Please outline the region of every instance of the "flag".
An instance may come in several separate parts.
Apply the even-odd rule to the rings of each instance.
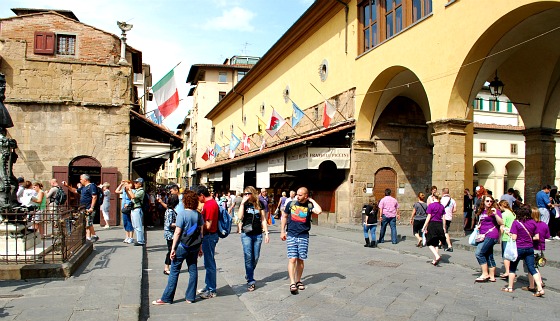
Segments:
[[[292,125],[291,125],[293,129],[299,122],[300,122],[304,115],[304,113],[293,101],[292,103],[293,107]]]
[[[214,160],[215,158],[215,152],[213,148],[209,147],[208,148],[208,152],[209,158],[210,160]]]
[[[216,143],[214,148],[215,154],[215,156],[218,156],[222,150],[221,146]]]
[[[203,155],[202,154],[202,158],[204,161],[208,161],[209,157],[209,154],[207,149]]]
[[[262,136],[262,141],[260,146],[259,151],[262,151],[266,146],[266,140],[264,136]]]
[[[150,120],[156,124],[160,125],[162,122],[161,115],[158,109],[154,109],[146,114]]]
[[[243,151],[248,152],[250,148],[250,139],[244,132],[243,135],[241,145],[243,147],[241,147]]]
[[[328,128],[331,120],[334,118],[336,112],[336,108],[326,100],[325,100],[323,116],[323,126],[326,128]]]
[[[258,135],[263,136],[264,136],[265,131],[266,127],[266,125],[257,115],[258,119],[258,132],[257,130]]]
[[[266,129],[266,132],[272,137],[275,135],[286,122],[273,108],[273,112],[270,119],[268,129]]]
[[[174,76],[174,71],[173,69],[165,75],[162,79],[155,84],[152,88],[155,100],[158,106],[158,109],[164,119],[165,118],[175,111],[179,104],[179,98],[178,91]]]
[[[232,160],[235,156],[235,150],[231,150],[230,148],[229,153],[230,160],[231,158]]]
[[[235,152],[235,151],[239,145],[241,141],[240,140],[232,131],[232,134],[230,142],[230,155],[232,151]]]

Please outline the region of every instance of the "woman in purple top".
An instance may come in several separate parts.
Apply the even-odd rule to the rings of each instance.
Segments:
[[[509,233],[512,240],[516,241],[518,256],[517,260],[511,263],[509,273],[508,286],[503,288],[502,291],[507,292],[513,292],[513,288],[517,266],[522,259],[525,263],[529,272],[533,277],[537,287],[537,291],[533,295],[539,297],[544,295],[541,276],[535,267],[533,241],[539,241],[539,235],[537,232],[537,224],[531,217],[531,210],[530,206],[526,205],[516,211],[516,221],[513,223]]]
[[[541,256],[545,249],[545,244],[547,239],[550,238],[550,231],[548,225],[544,222],[540,220],[540,213],[537,208],[533,207],[531,210],[531,215],[537,226],[537,234],[539,234],[539,241],[533,241],[533,246],[535,251],[541,251]],[[535,284],[533,276],[529,273],[528,277],[529,281],[529,287],[522,287],[522,289],[527,291],[536,292]],[[543,278],[542,273],[535,263],[535,267],[539,273],[542,281]],[[544,282],[542,282],[542,286],[544,287]]]
[[[480,205],[477,211],[477,217],[479,217],[479,235],[486,235],[483,241],[477,243],[477,248],[475,252],[475,256],[482,270],[482,274],[474,282],[496,282],[495,276],[496,264],[493,255],[493,248],[496,243],[497,245],[500,235],[500,226],[504,224],[501,214],[493,197],[489,195],[482,196]]]
[[[440,195],[436,193],[431,195],[434,200],[426,209],[427,217],[425,221],[424,225],[422,229],[425,234],[426,232],[426,243],[431,251],[434,255],[435,259],[431,263],[432,265],[437,266],[442,257],[438,253],[438,246],[441,241],[442,245],[446,239],[445,235],[446,231],[446,228],[442,218],[445,212],[444,206],[439,202],[440,198]]]

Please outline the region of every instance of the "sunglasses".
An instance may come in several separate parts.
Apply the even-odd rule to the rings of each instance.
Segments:
[[[495,201],[493,200],[485,200],[485,202],[489,203],[493,203]]]
[[[250,192],[245,192],[244,195],[252,195],[252,193]]]

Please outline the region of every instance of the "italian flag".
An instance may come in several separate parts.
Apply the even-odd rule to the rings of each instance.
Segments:
[[[174,77],[174,71],[173,69],[165,75],[162,79],[155,84],[152,88],[157,105],[161,115],[164,118],[168,116],[176,110],[179,104],[179,97],[176,83]]]

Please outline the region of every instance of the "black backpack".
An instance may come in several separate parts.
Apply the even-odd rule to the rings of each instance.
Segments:
[[[67,200],[67,196],[63,188],[59,186],[57,186],[57,191],[53,197],[52,201],[57,205],[63,205]]]
[[[103,202],[103,199],[104,197],[102,188],[100,188],[96,187],[97,191],[97,198],[95,206],[96,209],[99,209],[101,206]]]
[[[188,229],[183,231],[180,240],[180,244],[185,248],[193,248],[201,245],[202,241],[202,237],[200,231],[200,223],[204,224],[203,223],[202,217],[200,213],[196,213],[198,214],[197,222]]]

